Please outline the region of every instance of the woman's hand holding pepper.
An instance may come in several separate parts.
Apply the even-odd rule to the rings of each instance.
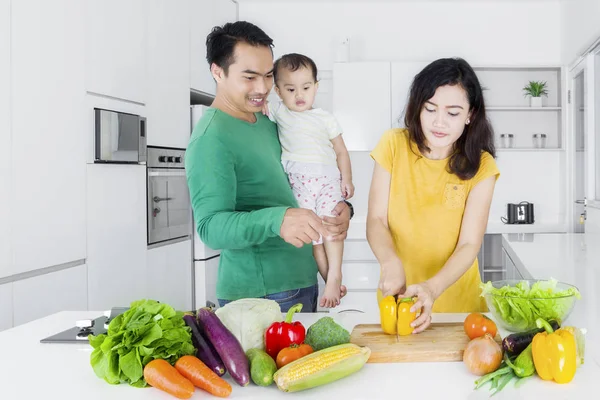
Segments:
[[[399,297],[417,297],[417,300],[410,310],[412,312],[416,311],[421,313],[419,317],[410,325],[414,327],[413,334],[419,333],[425,330],[431,323],[431,318],[432,308],[437,296],[434,290],[428,282],[423,282],[419,284],[409,285],[404,293],[400,294]]]

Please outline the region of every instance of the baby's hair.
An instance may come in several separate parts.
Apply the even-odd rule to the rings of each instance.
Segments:
[[[291,53],[283,56],[276,60],[274,64],[274,78],[275,84],[277,84],[278,78],[279,69],[284,68],[292,72],[296,71],[302,67],[307,68],[311,70],[315,82],[317,82],[317,67],[314,61],[310,58],[304,55],[299,54],[295,53]]]

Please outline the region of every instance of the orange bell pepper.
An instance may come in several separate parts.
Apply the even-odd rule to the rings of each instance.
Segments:
[[[532,342],[532,352],[536,373],[544,380],[553,380],[558,383],[568,383],[573,379],[576,369],[576,343],[574,335],[567,330],[561,329],[554,331],[547,321],[537,318],[536,325],[540,328],[544,328],[547,332],[542,332],[535,335]]]

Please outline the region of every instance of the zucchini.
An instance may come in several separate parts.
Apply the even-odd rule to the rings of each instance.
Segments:
[[[276,364],[272,357],[263,350],[256,348],[251,348],[246,352],[250,365],[250,373],[252,381],[257,385],[262,386],[268,386],[272,384],[274,380],[273,377],[277,369]]]

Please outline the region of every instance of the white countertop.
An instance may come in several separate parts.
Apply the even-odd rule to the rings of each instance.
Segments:
[[[41,344],[38,340],[73,326],[75,320],[101,316],[101,311],[70,311],[58,313],[0,333],[0,398],[13,400],[45,399],[55,395],[64,400],[84,398],[88,400],[112,399],[145,400],[175,398],[152,388],[136,389],[125,384],[110,385],[96,377],[89,363],[91,348],[88,344]],[[555,399],[575,399],[595,391],[600,373],[600,359],[598,351],[598,309],[600,297],[593,292],[600,282],[600,238],[591,236],[537,234],[529,236],[502,236],[519,270],[526,270],[538,279],[552,277],[577,285],[582,293],[583,298],[577,305],[568,323],[588,329],[585,365],[579,368],[573,381],[566,385],[545,382],[535,377],[516,390],[512,383],[494,397],[500,399],[523,399],[534,398]],[[362,370],[349,377],[327,385],[295,394],[280,392],[275,385],[267,388],[255,386],[240,387],[226,375],[233,388],[230,398],[262,399],[291,397],[313,399],[322,399],[334,396],[349,399],[409,398],[480,399],[489,398],[489,386],[473,391],[475,376],[469,374],[462,362],[428,363],[366,364]],[[378,315],[362,314],[300,314],[295,317],[307,327],[323,315],[331,315],[348,330],[360,323],[379,323]],[[467,314],[434,314],[434,322],[463,321]],[[207,393],[197,390],[193,398],[211,398]],[[500,331],[502,337],[508,332]]]
[[[577,303],[571,315],[566,323],[574,323],[587,329],[587,336],[590,343],[589,352],[600,362],[600,234],[578,234],[574,233],[556,234],[503,234],[503,245],[519,271],[524,278],[545,279],[552,278],[576,286],[580,291],[582,298]]]
[[[486,230],[486,234],[524,233],[563,233],[567,231],[565,223],[549,222],[545,222],[543,221],[532,224],[505,224],[495,218],[494,220],[489,220]],[[366,240],[366,216],[360,215],[356,215],[351,221],[348,231],[347,238],[355,240]]]
[[[102,312],[62,312],[0,333],[1,377],[0,398],[13,400],[44,399],[57,395],[62,400],[103,400],[107,399],[150,400],[166,400],[175,398],[152,388],[140,389],[130,387],[126,384],[110,385],[95,376],[89,362],[91,347],[86,344],[40,344],[39,340],[58,331],[71,327],[76,319],[98,317]],[[326,399],[334,396],[346,399],[366,399],[395,398],[399,395],[403,398],[485,399],[489,397],[488,387],[473,391],[475,377],[468,372],[462,362],[366,364],[362,370],[351,376],[333,383],[295,394],[281,392],[273,385],[267,388],[257,386],[251,383],[246,387],[239,387],[227,374],[226,379],[232,384],[233,390],[230,398],[263,399],[290,397],[313,399]],[[574,399],[595,388],[600,371],[600,365],[588,358],[584,366],[579,369],[573,381],[567,385],[560,385],[533,378],[517,389],[511,383],[494,397],[500,399],[530,398],[535,395],[545,399],[563,398]],[[349,331],[358,323],[378,323],[378,316],[361,314],[330,314]],[[433,322],[463,321],[467,314],[436,314]],[[295,318],[308,326],[324,314],[301,314]],[[197,390],[193,398],[211,398],[207,393]]]

